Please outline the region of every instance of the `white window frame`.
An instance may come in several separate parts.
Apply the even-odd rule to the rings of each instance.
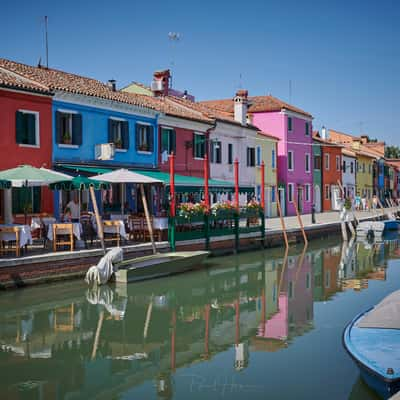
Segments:
[[[306,184],[305,187],[306,191],[305,189],[305,202],[310,202],[311,200],[311,188],[310,184]]]
[[[109,119],[119,122],[125,122],[128,120],[126,119],[115,117],[109,117]],[[128,151],[128,149],[120,148],[116,148],[115,146],[115,152],[118,152],[123,153]],[[120,125],[119,124],[120,128],[120,139],[122,143],[122,126]]]
[[[56,145],[60,148],[77,149],[79,149],[80,145],[70,144],[59,143]],[[60,108],[55,111],[58,112],[65,114],[79,114],[79,112],[75,110],[73,110]]]
[[[204,160],[205,156],[207,153],[207,141],[205,144],[204,156],[202,157],[195,157],[195,155],[194,154],[193,159],[198,160]],[[204,133],[200,132],[194,132],[194,135],[203,136],[206,140],[205,136],[206,136]],[[222,154],[221,156],[221,163],[222,161]],[[195,145],[195,143],[192,144]]]
[[[144,154],[149,155],[153,154],[154,151],[154,147],[153,149],[153,151],[149,151],[136,149],[136,153],[139,154]],[[136,134],[136,125],[148,126],[152,126],[152,124],[147,122],[137,121],[135,123],[135,136]],[[154,146],[154,136],[153,138],[153,146]]]
[[[287,131],[289,132],[293,132],[293,118],[289,116],[287,118]],[[289,130],[289,128],[289,120],[291,120],[291,125]]]
[[[330,200],[330,186],[329,184],[325,184],[324,187],[324,199],[326,200]],[[326,196],[328,193],[328,197]],[[326,190],[327,188],[328,190],[328,191]]]
[[[19,148],[20,147],[33,148],[40,148],[40,113],[37,111],[28,110],[24,109],[19,109],[16,111],[26,114],[30,114],[35,115],[35,145],[27,144],[22,144],[18,143]]]
[[[305,153],[305,171],[306,173],[310,173],[311,171],[311,164],[310,162],[311,158],[310,153]],[[307,161],[308,159],[308,163]]]
[[[340,159],[340,155],[336,155],[336,171],[340,171],[341,170],[340,165],[341,167]]]
[[[287,196],[288,200],[289,203],[293,203],[294,195],[294,184],[292,183],[288,183],[288,192]]]
[[[288,153],[288,164],[287,162],[288,171],[294,171],[294,152],[293,150],[289,150]],[[290,169],[289,167],[289,154],[291,154],[292,165]]]
[[[324,154],[324,169],[327,171],[331,170],[330,169],[330,155],[331,154],[328,153]]]

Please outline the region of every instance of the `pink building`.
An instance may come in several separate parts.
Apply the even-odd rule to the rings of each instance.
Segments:
[[[260,96],[248,97],[248,104],[247,115],[250,122],[262,131],[279,138],[278,147],[278,178],[280,201],[284,215],[295,215],[295,202],[297,203],[300,213],[310,213],[313,202],[313,192],[312,187],[313,183],[312,146],[312,115],[300,109],[269,95],[270,96]],[[223,112],[234,113],[234,102],[231,98],[222,100],[208,101],[203,102],[206,106],[213,107]]]

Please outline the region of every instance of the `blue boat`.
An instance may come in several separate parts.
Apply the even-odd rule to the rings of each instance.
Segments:
[[[374,307],[356,316],[346,327],[343,334],[343,341],[344,347],[360,368],[361,375],[366,384],[376,391],[382,398],[387,399],[400,390],[400,289],[387,297]]]

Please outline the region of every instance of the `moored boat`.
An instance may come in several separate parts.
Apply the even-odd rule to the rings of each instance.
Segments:
[[[148,279],[161,277],[184,272],[198,268],[209,254],[209,251],[181,251],[177,252],[159,253],[123,261],[115,265],[116,269],[113,279],[117,282],[131,282]]]
[[[400,289],[385,298],[379,304],[355,317],[346,327],[343,334],[343,341],[344,347],[360,368],[361,375],[365,382],[381,396],[386,400],[400,390]]]

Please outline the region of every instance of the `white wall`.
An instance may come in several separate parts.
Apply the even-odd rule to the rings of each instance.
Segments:
[[[355,185],[356,179],[355,181],[356,165],[356,159],[353,157],[342,155],[342,162],[346,162],[346,172],[342,172],[342,184],[345,189],[346,187],[346,190],[347,194],[352,192],[352,196],[356,195],[355,194]],[[353,173],[351,173],[351,168],[350,166],[352,162],[353,164]]]

